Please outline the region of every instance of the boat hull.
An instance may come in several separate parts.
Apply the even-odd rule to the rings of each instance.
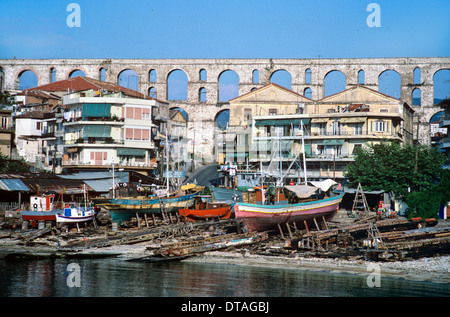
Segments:
[[[233,208],[232,206],[224,206],[226,207],[222,207],[210,209],[181,209],[178,211],[180,215],[184,217],[188,220],[191,221],[200,220],[204,220],[210,218],[214,218],[227,219],[231,216],[231,212]]]
[[[56,219],[57,223],[63,223],[68,224],[73,223],[77,223],[89,221],[93,219],[95,215],[82,216],[76,217],[68,217],[61,215],[56,215]]]
[[[22,215],[22,219],[26,221],[56,221],[56,214],[62,210],[54,210],[52,211],[22,211],[21,213]]]
[[[297,227],[302,228],[306,222],[308,226],[312,225],[317,217],[320,221],[323,216],[326,221],[330,220],[335,216],[343,197],[343,193],[341,195],[325,199],[296,204],[286,205],[265,205],[238,203],[235,206],[235,212],[236,218],[241,220],[249,231],[264,231],[274,229],[280,224],[289,223],[295,223]]]
[[[228,203],[233,203],[235,197],[237,197],[237,201],[243,201],[243,196],[242,192],[236,189],[229,188],[217,187],[211,186],[211,190],[216,201],[224,201]]]
[[[129,221],[132,217],[136,217],[136,213],[141,214],[161,214],[162,211],[167,212],[174,212],[180,210],[178,209],[193,207],[195,196],[199,194],[199,192],[195,192],[187,195],[171,197],[164,197],[150,200],[146,199],[139,203],[135,200],[131,203],[116,204],[112,203],[99,205],[105,208],[110,213],[113,222],[119,223],[123,221]]]

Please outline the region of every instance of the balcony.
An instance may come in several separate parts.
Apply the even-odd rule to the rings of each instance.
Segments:
[[[86,162],[81,160],[63,160],[62,165],[64,167],[73,167],[100,168],[104,168],[111,169],[111,162],[102,162],[90,161]],[[157,164],[153,161],[147,162],[130,162],[125,161],[115,164],[115,168],[131,168],[150,169],[157,168]]]
[[[446,138],[442,138],[439,142],[439,147],[440,151],[441,149],[443,150],[450,149],[450,137],[444,137]]]
[[[448,113],[441,117],[441,118],[439,122],[439,128],[450,128],[450,113]]]
[[[79,138],[75,140],[72,139],[68,140],[64,140],[64,145],[89,146],[92,145],[108,145],[106,146],[123,145],[126,141],[122,139],[117,140],[110,137],[104,138],[92,138],[90,137],[85,139],[83,138]]]

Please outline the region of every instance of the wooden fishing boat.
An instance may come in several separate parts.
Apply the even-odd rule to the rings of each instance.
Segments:
[[[55,208],[55,194],[51,194],[47,195],[39,195],[30,197],[30,210],[22,210],[21,213],[22,219],[26,221],[56,221],[56,214],[61,212],[63,210]]]
[[[258,204],[236,203],[234,211],[237,219],[241,219],[248,231],[264,231],[272,229],[276,229],[278,225],[289,223],[294,223],[299,228],[312,225],[315,219],[330,221],[338,211],[339,205],[344,195],[343,193],[332,197],[318,199],[315,197],[310,197],[314,194],[310,194],[305,190],[304,193],[298,200],[305,199],[308,201],[288,204],[268,205]],[[299,186],[288,186],[291,187],[297,187],[299,190]],[[312,188],[310,192],[316,192]]]
[[[226,219],[230,218],[233,207],[233,205],[225,202],[216,202],[212,201],[212,196],[208,195],[201,195],[195,197],[194,204],[192,208],[187,208],[179,209],[178,212],[180,215],[190,221],[203,220],[214,218]]]
[[[121,198],[111,203],[99,204],[97,206],[105,208],[110,214],[113,222],[119,223],[123,221],[127,221],[136,216],[136,213],[149,214],[160,214],[163,212],[171,212],[178,211],[179,209],[191,207],[194,203],[194,197],[200,194],[204,187],[196,187],[186,191],[190,192],[183,195],[178,195],[166,197],[149,197],[142,199],[136,198],[124,199],[126,198]]]
[[[64,208],[64,213],[56,214],[56,222],[59,224],[73,224],[90,221],[94,218],[97,212],[97,207],[77,207],[71,206],[73,207],[68,207]]]

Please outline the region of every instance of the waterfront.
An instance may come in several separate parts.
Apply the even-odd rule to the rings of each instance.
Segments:
[[[355,274],[332,271],[300,269],[291,267],[281,268],[215,263],[176,262],[160,263],[141,263],[129,262],[116,258],[105,259],[55,259],[16,261],[0,261],[0,296],[5,297],[210,297],[359,297],[436,297],[450,296],[450,284],[444,283],[398,278],[381,274],[380,287],[369,287],[367,283],[369,272]],[[68,265],[73,263],[79,266],[79,286],[70,287],[71,273]]]

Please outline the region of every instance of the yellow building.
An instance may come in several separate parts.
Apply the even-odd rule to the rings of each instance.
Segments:
[[[227,139],[234,141],[234,147],[229,144],[226,148],[226,161],[262,163],[273,168],[281,165],[284,174],[293,178],[301,176],[302,172],[299,163],[297,170],[289,171],[288,167],[293,160],[298,160],[302,148],[301,143],[303,138],[309,179],[334,178],[342,178],[345,166],[353,160],[354,150],[370,142],[395,141],[404,144],[413,142],[413,117],[414,111],[407,103],[369,88],[359,85],[316,101],[309,99],[276,84],[270,84],[230,101],[230,129],[226,131]],[[303,124],[303,134],[300,128]]]

